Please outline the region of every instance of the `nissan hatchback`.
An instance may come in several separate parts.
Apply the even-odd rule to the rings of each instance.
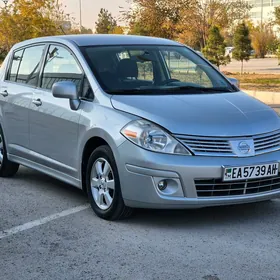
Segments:
[[[149,37],[112,35],[77,35],[40,38],[23,42],[14,46],[3,63],[0,76],[0,175],[4,177],[15,175],[20,164],[35,169],[84,190],[88,195],[93,210],[101,218],[112,220],[128,217],[134,208],[158,208],[173,209],[194,208],[255,202],[267,200],[280,196],[279,162],[280,158],[280,119],[276,112],[268,106],[241,91],[205,59],[193,50],[174,41]]]

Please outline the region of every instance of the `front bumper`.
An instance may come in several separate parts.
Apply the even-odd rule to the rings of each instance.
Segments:
[[[280,189],[253,194],[221,196],[217,197],[198,197],[195,184],[195,180],[208,179],[218,179],[222,177],[222,165],[235,166],[250,165],[274,162],[280,162],[280,151],[261,155],[253,157],[241,158],[212,157],[198,156],[184,156],[163,154],[147,151],[135,145],[129,141],[125,141],[117,150],[116,157],[123,197],[126,205],[131,207],[148,208],[180,209],[185,208],[196,208],[225,205],[249,203],[267,200],[274,198],[280,197]],[[156,183],[163,179],[166,179],[178,186],[174,191],[164,193],[158,190]]]

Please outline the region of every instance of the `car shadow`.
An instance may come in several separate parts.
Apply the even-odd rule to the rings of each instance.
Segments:
[[[279,213],[280,209],[280,196],[279,199],[264,202],[236,205],[228,206],[212,207],[197,209],[171,210],[136,209],[134,214],[131,218],[119,221],[117,222],[137,226],[160,227],[164,228],[173,227],[192,227],[227,226],[225,225],[231,226],[235,224],[245,224],[250,220],[250,225],[260,223],[261,220],[266,219],[276,220],[280,222],[280,217]],[[21,180],[24,184],[28,184],[28,188],[32,188],[38,191],[47,191],[57,196],[66,197],[74,201],[78,200],[82,203],[88,202],[86,194],[81,190],[68,184],[34,170],[23,167],[22,166],[17,175],[12,179],[18,184]]]
[[[18,184],[21,180],[24,184],[28,184],[29,189],[30,188],[43,189],[48,189],[49,191],[64,195],[66,191],[71,197],[71,194],[82,198],[86,198],[86,194],[80,189],[71,185],[54,178],[38,171],[34,170],[24,167],[21,166],[18,172],[12,179],[16,183]]]
[[[280,202],[279,198],[274,200],[247,204],[227,206],[212,207],[196,209],[172,210],[137,209],[132,218],[122,221],[122,223],[127,223],[133,225],[139,225],[151,227],[161,227],[163,228],[174,227],[178,228],[187,227],[201,228],[214,226],[217,227],[221,226],[223,227],[228,226],[230,227],[237,224],[247,224],[250,220],[250,225],[259,224],[264,219],[278,220],[280,224],[280,218],[279,214],[280,208]]]

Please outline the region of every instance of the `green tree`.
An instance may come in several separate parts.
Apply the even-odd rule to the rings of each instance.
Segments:
[[[115,26],[112,30],[111,29],[109,33],[112,34],[117,34],[121,35],[124,34],[124,30],[123,27],[119,26]]]
[[[140,21],[136,21],[132,22],[134,23],[130,22],[130,26],[128,34],[131,35],[136,35],[149,36],[150,34],[149,29],[146,29],[145,26],[142,25]]]
[[[235,31],[234,38],[234,43],[233,58],[239,61],[241,61],[241,75],[243,72],[243,64],[244,60],[247,61],[250,59],[250,54],[252,49],[249,29],[245,22],[241,22],[237,27]]]
[[[145,35],[160,37],[177,40],[196,48],[199,46],[202,50],[205,46],[211,27],[218,26],[221,30],[232,29],[233,25],[236,20],[242,20],[247,17],[250,7],[246,1],[242,0],[236,0],[232,1],[226,0],[130,0],[133,5],[129,11],[123,11],[124,19],[128,21],[128,25],[130,28],[130,34]]]
[[[227,30],[229,36],[231,35],[233,27],[235,22],[245,19],[248,15],[251,7],[246,1],[242,0],[236,0],[232,1],[226,0],[198,0],[192,9],[186,10],[185,22],[183,23],[185,26],[185,30],[189,31],[195,39],[199,42],[201,49],[205,46],[212,27],[216,26],[220,28],[220,30]]]
[[[108,34],[112,32],[117,26],[117,24],[116,20],[109,11],[103,8],[101,8],[100,13],[99,11],[97,22],[95,22],[95,33],[100,34]]]
[[[225,41],[223,36],[221,35],[220,30],[217,26],[213,26],[210,30],[209,32],[209,36],[204,49],[203,48],[203,52],[206,58],[212,63],[220,67],[220,65],[225,65],[229,63],[230,61],[230,57],[225,55],[225,48],[226,46]]]
[[[272,36],[274,37],[271,42],[270,41],[267,47],[268,53],[274,55],[275,53],[276,55],[279,47],[279,40],[276,36]]]
[[[35,0],[31,1],[25,0],[15,0],[5,7],[0,10],[0,56],[4,57],[12,46],[17,42],[32,38],[51,35],[64,34],[63,27],[62,27],[66,20],[66,17],[60,4],[55,0]]]
[[[66,35],[79,34],[93,34],[93,33],[92,29],[88,28],[87,28],[83,26],[82,26],[81,30],[80,27],[77,25],[75,25],[71,27],[71,29],[64,33],[68,34]]]
[[[183,27],[180,23],[184,20],[184,11],[191,8],[195,1],[193,0],[132,0],[133,5],[131,9],[123,12],[124,19],[128,21],[128,24],[130,28],[130,34],[147,35],[157,37],[161,37],[171,39],[175,39],[178,33],[180,33]]]
[[[82,34],[92,34],[93,33],[92,29],[84,27],[85,26],[82,26],[81,31]]]
[[[275,6],[274,14],[275,20],[275,24],[280,25],[280,6],[276,7]]]
[[[276,52],[278,60],[278,65],[280,65],[280,43]]]

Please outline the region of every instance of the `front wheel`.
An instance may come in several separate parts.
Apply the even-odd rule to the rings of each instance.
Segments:
[[[119,177],[116,163],[113,154],[111,150],[108,146],[101,146],[92,152],[92,153],[88,162],[86,178],[87,190],[88,195],[92,208],[98,217],[108,220],[114,220],[123,219],[129,217],[132,213],[132,209],[126,206],[125,205],[122,196]]]

